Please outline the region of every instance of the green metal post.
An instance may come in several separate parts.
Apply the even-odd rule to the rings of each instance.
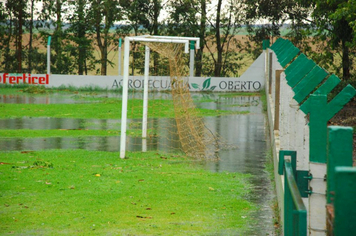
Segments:
[[[190,61],[189,59],[190,63],[189,67],[190,73],[189,71],[190,77],[192,77],[194,76],[194,69],[195,53],[195,41],[190,41]]]
[[[263,50],[267,50],[265,49],[269,48],[270,44],[270,40],[268,39],[264,40],[263,41]]]
[[[51,36],[48,37],[47,50],[47,74],[48,74],[52,73],[50,71],[50,54],[51,48],[50,50],[51,40]]]
[[[353,129],[350,127],[332,126],[328,126],[328,147],[327,170],[327,203],[332,203],[333,201],[335,188],[336,184],[335,180],[335,168],[338,166],[352,166],[353,162],[352,158],[353,146]],[[341,184],[343,183],[336,183]]]
[[[335,213],[334,226],[334,236],[355,235],[356,233],[356,177],[356,167],[336,167],[335,172],[335,182],[337,183],[335,186],[334,212]]]
[[[326,95],[311,95],[309,99],[311,99],[310,104],[310,119],[309,123],[310,135],[309,148],[310,158],[309,156],[310,162],[322,163],[326,163],[326,154],[327,132],[327,125],[328,119],[326,115],[327,111],[327,99]]]

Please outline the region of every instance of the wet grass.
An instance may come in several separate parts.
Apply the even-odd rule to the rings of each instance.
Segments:
[[[109,99],[92,103],[74,104],[0,104],[0,118],[32,117],[44,117],[67,118],[80,118],[84,119],[88,118],[107,119],[121,119],[121,107],[122,105],[121,100]],[[169,100],[151,100],[149,103],[148,114],[149,118],[172,118],[175,116],[173,102]],[[128,118],[142,118],[142,100],[135,99],[128,102]],[[197,109],[199,116],[214,116],[236,114],[242,113],[241,112],[221,110],[201,109]],[[136,109],[129,109],[134,107]]]
[[[201,163],[182,156],[154,152],[140,153],[128,153],[128,159],[118,159],[119,153],[78,150],[51,150],[45,151],[2,152],[0,158],[0,187],[1,191],[0,220],[0,234],[33,235],[139,235],[241,235],[250,219],[248,213],[256,208],[245,199],[250,187],[245,175],[237,173],[212,173],[204,169]]]

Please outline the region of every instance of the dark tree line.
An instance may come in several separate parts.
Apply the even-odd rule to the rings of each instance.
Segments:
[[[45,73],[46,64],[46,48],[48,37],[52,36],[51,72],[59,74],[85,74],[96,70],[97,74],[107,75],[108,66],[113,66],[116,62],[109,58],[109,53],[118,48],[118,39],[130,35],[145,34],[200,37],[200,50],[196,51],[195,67],[196,75],[221,76],[236,76],[243,63],[243,58],[251,56],[255,59],[261,52],[262,39],[274,40],[282,35],[288,38],[305,53],[325,68],[336,73],[345,80],[355,80],[353,65],[356,41],[355,36],[356,22],[354,0],[328,1],[318,0],[197,0],[51,0],[9,0],[0,5],[0,70],[11,72]],[[136,66],[142,64],[142,46],[133,43],[132,75],[137,70]],[[162,58],[153,52],[154,65],[151,74],[167,74],[167,68],[162,66]],[[248,40],[243,42],[236,36],[242,30],[247,31]],[[287,33],[283,34],[286,23],[288,26]],[[24,45],[24,36],[28,39]]]

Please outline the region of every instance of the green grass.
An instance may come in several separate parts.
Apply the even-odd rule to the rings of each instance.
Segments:
[[[118,159],[119,153],[78,150],[50,150],[48,151],[20,152],[1,152],[0,157],[0,187],[1,191],[0,220],[0,234],[31,235],[57,235],[61,234],[72,235],[238,235],[243,232],[250,219],[248,213],[256,208],[243,198],[250,192],[246,176],[238,173],[212,173],[204,169],[202,163],[183,157],[154,152],[140,153],[128,153],[129,159]]]
[[[74,104],[0,104],[0,118],[32,117],[44,117],[67,118],[80,118],[84,119],[88,118],[107,119],[117,119],[121,118],[121,107],[122,105],[121,100],[108,99],[106,100],[92,103]],[[169,100],[149,100],[148,117],[172,118],[175,116],[173,102]],[[128,118],[142,118],[142,100],[135,99],[128,102]],[[199,116],[213,116],[235,114],[241,113],[242,112],[220,110],[202,109],[197,109]]]

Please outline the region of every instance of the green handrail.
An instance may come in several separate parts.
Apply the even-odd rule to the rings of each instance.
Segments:
[[[285,178],[285,197],[284,218],[285,222],[284,233],[285,236],[294,235],[302,236],[307,235],[307,213],[306,208],[303,202],[293,173],[293,169],[292,164],[290,160],[285,160],[284,164]]]
[[[296,169],[296,163],[297,155],[296,151],[284,150],[280,150],[279,154],[278,175],[284,175],[284,236],[290,236],[294,235],[303,236],[307,235],[307,213],[306,208],[303,202],[301,194],[300,189],[297,184],[298,171]],[[284,158],[288,156],[291,158]]]

